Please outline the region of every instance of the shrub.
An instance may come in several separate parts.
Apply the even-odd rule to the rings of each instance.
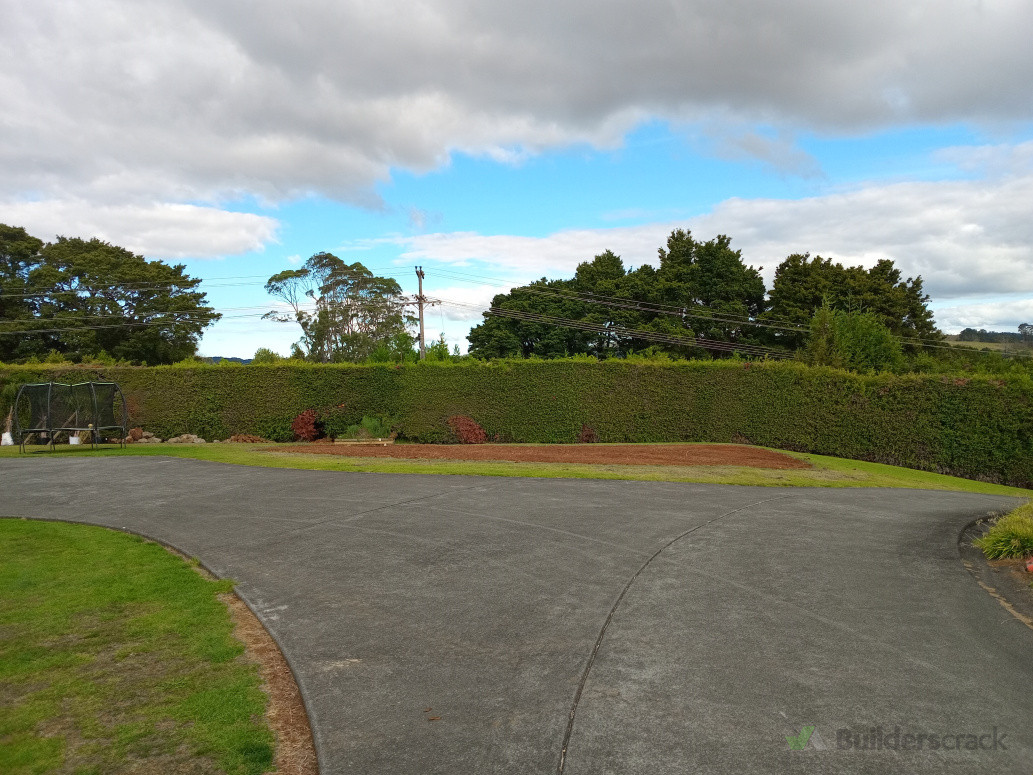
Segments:
[[[323,435],[321,425],[318,421],[316,410],[308,409],[295,417],[291,424],[291,427],[296,439],[302,441],[314,441]]]
[[[470,417],[462,415],[455,415],[448,418],[447,423],[457,441],[463,444],[479,444],[487,442],[487,435],[483,427]]]
[[[983,537],[974,542],[982,550],[988,559],[1021,558],[1033,555],[1033,504],[1028,504],[998,519]]]
[[[346,435],[349,438],[367,439],[374,438],[387,438],[391,436],[392,432],[392,420],[388,418],[364,416],[360,422],[348,427]]]
[[[280,355],[270,349],[263,347],[259,347],[254,354],[252,361],[253,364],[274,364],[284,359]]]
[[[319,421],[325,434],[332,439],[353,437],[350,429],[355,428],[356,416],[355,410],[350,410],[343,404],[339,406],[330,407],[319,412]]]

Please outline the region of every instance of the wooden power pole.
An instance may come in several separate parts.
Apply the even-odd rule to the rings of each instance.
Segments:
[[[425,276],[424,272],[420,266],[415,268],[419,286],[417,299],[419,314],[419,346],[420,360],[425,360],[426,353],[425,344],[424,313],[424,307],[425,299],[423,294],[422,283]]]

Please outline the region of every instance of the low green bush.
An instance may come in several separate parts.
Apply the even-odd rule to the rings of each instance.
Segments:
[[[984,553],[988,559],[1021,558],[1033,556],[1033,504],[1028,504],[998,519],[984,536],[974,542]]]

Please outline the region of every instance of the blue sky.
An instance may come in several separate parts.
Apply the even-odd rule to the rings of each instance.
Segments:
[[[795,0],[775,6],[760,0],[552,4],[520,1],[495,8],[451,0],[423,4],[309,1],[290,8],[274,3],[88,0],[70,7],[56,1],[20,5],[1,34],[0,105],[0,221],[23,226],[37,236],[98,236],[148,256],[185,264],[226,317],[204,335],[202,354],[249,357],[261,345],[286,354],[298,328],[257,319],[273,302],[262,289],[265,278],[322,250],[359,262],[415,291],[414,265],[425,267],[427,295],[448,301],[427,313],[428,333],[465,348],[465,335],[493,294],[539,277],[569,277],[578,263],[611,248],[630,266],[652,261],[672,228],[689,228],[703,240],[725,232],[770,284],[775,266],[791,252],[810,252],[857,265],[891,257],[907,276],[922,275],[944,331],[970,326],[1011,329],[1033,317],[1033,62],[1024,30],[1033,29],[1033,5],[1013,0],[990,4],[955,1],[856,4]]]

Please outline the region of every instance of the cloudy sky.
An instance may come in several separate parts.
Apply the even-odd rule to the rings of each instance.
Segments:
[[[653,261],[672,228],[689,228],[703,240],[724,232],[770,283],[775,266],[791,252],[808,252],[864,265],[889,256],[909,276],[922,275],[944,331],[970,326],[1010,329],[1033,318],[1033,9],[1029,0],[782,0],[642,0],[617,2],[321,0],[36,0],[0,0],[0,222],[23,226],[38,237],[97,236],[153,258],[185,263],[226,317],[204,336],[203,354],[249,356],[261,345],[286,353],[298,330],[253,317],[271,303],[261,287],[268,276],[324,249],[393,277],[414,292],[414,264],[425,267],[427,295],[482,306],[496,293],[537,277],[569,277],[577,263],[610,248],[632,266]],[[479,314],[471,307],[441,305],[428,312],[428,330],[459,344]]]

